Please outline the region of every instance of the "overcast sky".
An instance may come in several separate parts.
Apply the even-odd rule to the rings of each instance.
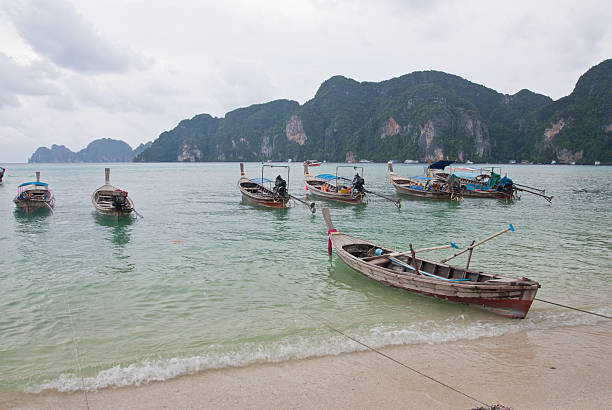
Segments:
[[[37,147],[60,143],[77,152],[94,139],[106,137],[122,139],[134,147],[174,127],[181,120],[205,112],[219,117],[236,108],[286,97],[302,103],[312,98],[322,82],[337,73],[360,81],[380,81],[418,70],[441,70],[511,95],[524,88],[558,99],[569,94],[581,74],[612,55],[612,1],[476,1],[398,0],[358,1],[288,0],[268,1],[56,0],[22,1],[0,0],[0,162],[25,162]]]

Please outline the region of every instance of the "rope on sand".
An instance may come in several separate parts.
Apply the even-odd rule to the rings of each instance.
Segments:
[[[608,319],[612,319],[612,317],[605,315],[573,307],[553,302],[537,298],[534,298],[534,300],[562,307],[569,309],[574,310],[585,313],[601,317]]]
[[[468,398],[484,406],[488,409],[492,408],[491,406],[451,386],[428,375],[416,369],[411,367],[400,361],[356,339],[327,323],[326,321],[318,319],[306,313],[301,312],[306,316],[319,323],[323,324],[330,329],[355,342],[380,355],[426,378],[443,386]]]

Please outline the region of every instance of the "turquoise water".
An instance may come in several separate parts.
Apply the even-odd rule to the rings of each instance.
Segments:
[[[236,186],[239,175],[238,163],[198,164],[111,164],[111,183],[128,191],[143,218],[119,222],[97,216],[90,201],[91,193],[104,182],[104,164],[9,165],[0,194],[0,390],[36,392],[46,388],[69,392],[80,388],[74,342],[87,389],[139,384],[212,368],[279,361],[360,350],[360,346],[325,327],[323,320],[373,346],[396,344],[433,343],[516,332],[525,329],[596,323],[601,319],[535,301],[526,320],[510,320],[477,309],[406,293],[366,279],[327,253],[326,230],[321,214],[311,215],[302,204],[286,210],[269,210],[244,203]],[[500,274],[531,277],[542,284],[538,297],[610,315],[612,294],[611,167],[527,166],[502,166],[515,182],[544,187],[554,198],[553,203],[525,194],[521,200],[506,204],[495,200],[467,199],[460,203],[403,199],[401,211],[378,197],[363,206],[331,205],[332,216],[339,230],[403,250],[411,243],[418,248],[455,242],[464,247],[513,223],[516,229],[475,249],[470,266]],[[37,169],[56,194],[55,212],[26,216],[16,212],[12,199],[19,183],[32,179]],[[388,182],[386,164],[365,164],[366,188],[396,197]],[[304,198],[301,164],[291,164],[290,192]],[[399,175],[422,174],[420,165],[395,165]],[[246,163],[247,176],[260,177],[260,164]],[[335,172],[335,165],[325,164],[314,172]],[[429,257],[440,259],[450,253],[438,250]],[[466,257],[459,257],[456,264],[465,264]]]

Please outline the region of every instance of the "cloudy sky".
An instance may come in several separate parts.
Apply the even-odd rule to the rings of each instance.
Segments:
[[[218,117],[233,109],[284,97],[303,103],[313,97],[321,82],[338,73],[360,81],[380,81],[418,70],[441,70],[511,95],[524,88],[558,99],[570,93],[579,76],[592,66],[612,56],[612,1],[549,1],[335,0],[180,1],[160,0],[0,0],[0,163],[25,162],[37,147],[60,143],[77,152],[94,139],[106,137],[122,139],[134,147],[174,127],[181,120],[205,112]]]

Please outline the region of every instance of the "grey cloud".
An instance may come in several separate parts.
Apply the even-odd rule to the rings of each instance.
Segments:
[[[18,64],[8,56],[0,52],[0,109],[7,106],[20,106],[18,95],[29,95],[36,96],[55,95],[60,92],[59,88],[49,78],[55,75],[54,68],[45,63],[35,63],[28,65],[22,65]]]
[[[72,5],[63,0],[25,0],[27,1],[5,3],[4,8],[19,34],[37,53],[48,58],[59,66],[79,72],[123,72],[135,67],[140,69],[144,64],[143,59],[133,53],[128,52],[106,41],[97,33],[92,25],[80,15]]]

